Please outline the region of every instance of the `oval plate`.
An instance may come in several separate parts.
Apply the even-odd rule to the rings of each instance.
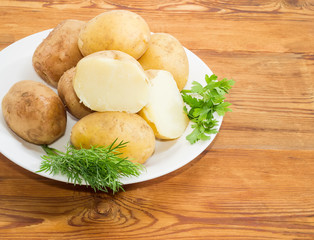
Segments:
[[[212,135],[210,140],[206,141],[200,141],[192,145],[184,138],[192,131],[190,124],[184,134],[179,139],[168,141],[156,141],[156,146],[155,153],[144,163],[146,170],[138,177],[124,178],[120,180],[124,184],[130,184],[145,181],[159,177],[178,169],[191,161],[206,149],[215,138],[216,134]],[[32,80],[40,82],[44,82],[36,73],[32,65],[32,57],[36,48],[47,36],[52,29],[41,32],[31,35],[16,42],[4,49],[0,53],[0,70],[1,82],[0,97],[1,101],[14,83],[23,80]],[[65,182],[69,182],[65,176],[57,175],[51,175],[45,172],[37,173],[39,169],[41,161],[41,156],[45,154],[41,147],[27,142],[20,138],[7,126],[3,117],[1,108],[0,127],[0,152],[13,162],[22,167],[32,172],[48,178]],[[187,49],[185,49],[189,62],[189,79],[186,88],[190,89],[192,81],[197,81],[204,85],[205,83],[205,74],[212,75],[211,71],[201,59]],[[66,146],[69,142],[71,129],[77,120],[68,113],[67,127],[64,136],[59,139],[50,146],[62,151],[64,151]],[[218,124],[217,129],[220,128],[223,118],[217,116]],[[52,89],[56,92],[56,89]]]

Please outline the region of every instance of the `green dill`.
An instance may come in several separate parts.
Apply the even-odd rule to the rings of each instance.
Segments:
[[[65,153],[46,145],[42,145],[42,147],[47,154],[42,156],[43,161],[41,163],[39,172],[48,172],[53,175],[60,174],[66,176],[69,182],[71,182],[75,185],[77,184],[81,185],[85,183],[91,187],[94,191],[98,190],[107,192],[110,188],[114,194],[120,190],[124,191],[120,178],[123,177],[139,176],[144,167],[143,165],[131,162],[127,157],[122,157],[119,151],[122,148],[126,147],[127,142],[120,141],[117,145],[115,140],[111,145],[106,147],[102,146],[93,146],[89,149],[82,148],[77,149],[72,145],[67,145]]]
[[[218,126],[218,121],[214,117],[215,112],[220,116],[224,116],[226,112],[231,111],[231,109],[227,107],[231,105],[229,102],[225,102],[225,94],[228,93],[234,83],[234,80],[228,80],[225,78],[219,81],[217,80],[217,76],[213,74],[209,77],[206,73],[205,77],[206,85],[202,86],[199,82],[194,81],[190,90],[182,90],[181,94],[184,101],[188,107],[184,106],[184,110],[189,118],[192,122],[191,126],[194,130],[185,138],[192,144],[200,140],[210,140],[210,134],[214,134],[218,132],[216,127]]]

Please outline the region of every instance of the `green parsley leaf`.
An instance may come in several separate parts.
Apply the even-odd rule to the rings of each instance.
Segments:
[[[189,118],[193,123],[192,125],[193,131],[185,138],[192,144],[200,140],[209,140],[211,134],[215,134],[218,132],[216,128],[218,124],[218,121],[214,119],[214,115],[215,111],[219,116],[224,116],[226,112],[231,111],[231,109],[227,107],[231,105],[229,102],[225,102],[225,93],[226,95],[235,83],[233,80],[228,80],[225,78],[219,81],[217,79],[219,78],[213,73],[210,77],[206,73],[205,77],[206,85],[202,86],[199,82],[194,81],[190,90],[182,90],[181,93],[183,100],[186,104],[186,106],[184,106],[184,110]]]
[[[224,116],[226,112],[231,111],[233,111],[229,108],[227,107],[231,105],[229,102],[224,102],[215,106],[215,111],[216,111],[218,115],[223,116]]]
[[[198,82],[195,81],[192,83],[191,92],[196,93],[202,94],[204,91],[203,86]]]

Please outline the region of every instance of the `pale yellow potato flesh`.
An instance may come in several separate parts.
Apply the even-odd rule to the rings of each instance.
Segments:
[[[109,111],[123,111],[131,113],[135,113],[139,111],[147,104],[148,98],[148,81],[144,71],[135,59],[125,53],[118,51],[102,51],[90,55],[84,58],[77,64],[75,76],[73,80],[73,86],[77,96],[84,105],[93,110],[98,112]]]
[[[189,119],[183,109],[184,103],[175,81],[170,73],[166,71],[162,70],[147,70],[146,72],[151,84],[150,85],[150,95],[148,104],[141,110],[139,114],[147,121],[154,131],[156,137],[160,139],[174,139],[180,137],[184,132],[189,123]]]

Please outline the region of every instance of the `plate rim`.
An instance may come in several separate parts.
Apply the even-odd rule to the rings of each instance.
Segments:
[[[211,134],[211,139],[202,142],[197,149],[197,152],[193,152],[193,156],[190,160],[181,162],[173,168],[171,168],[159,175],[154,173],[152,176],[144,178],[137,177],[125,178],[120,178],[123,185],[133,184],[147,181],[158,178],[164,176],[181,168],[189,163],[199,156],[202,152],[206,150],[217,136],[218,133],[214,134]],[[2,128],[0,124],[0,152],[9,160],[19,166],[33,173],[52,180],[60,181],[66,183],[75,184],[72,182],[67,180],[65,176],[52,175],[47,172],[37,172],[32,169],[25,164],[20,163],[15,160],[15,154],[9,151],[7,151],[3,144],[2,132]],[[43,31],[37,32],[20,39],[11,44],[0,51],[0,61],[14,49],[25,42],[33,40],[33,38],[37,38],[41,37],[42,39],[46,38],[53,29],[48,29]],[[190,60],[191,56],[199,61],[203,64],[203,68],[207,68],[208,74],[212,74],[212,72],[208,66],[195,54],[190,50],[184,47],[189,61],[189,68],[190,66]],[[223,116],[217,116],[218,124],[216,128],[219,132],[223,120]],[[9,129],[16,138],[20,138],[10,129]],[[191,121],[188,127],[185,132],[190,129]],[[2,108],[0,104],[1,113],[3,120]],[[67,111],[67,118],[70,115]],[[39,160],[42,156],[37,156]],[[21,141],[26,141],[21,139],[17,139]],[[82,183],[83,186],[88,184]],[[33,144],[39,148],[40,146]],[[43,154],[45,153],[41,148]],[[2,69],[0,67],[0,72]],[[15,83],[13,81],[12,85]]]

